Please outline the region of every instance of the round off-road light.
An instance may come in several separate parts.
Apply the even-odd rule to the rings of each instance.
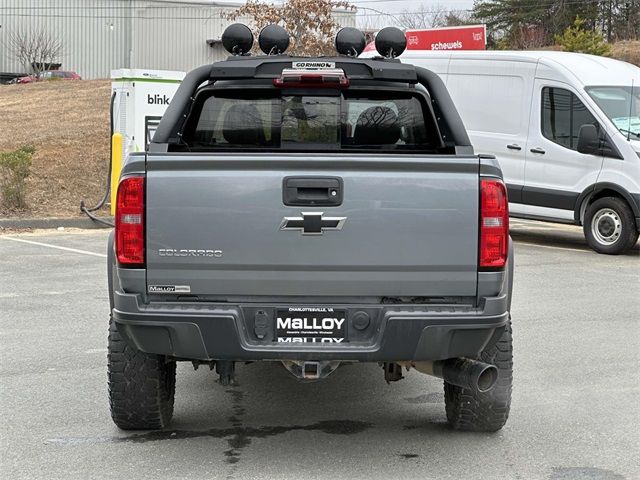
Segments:
[[[284,28],[276,24],[271,24],[264,27],[260,32],[258,39],[259,46],[262,51],[263,52],[268,55],[276,55],[284,53],[288,47],[290,42],[289,34],[287,32]]]
[[[402,54],[406,48],[407,43],[404,33],[399,29],[395,27],[385,27],[377,33],[375,40],[375,46],[378,53],[385,58],[394,58]]]
[[[352,27],[344,27],[337,32],[335,39],[335,46],[338,54],[356,57],[363,51],[366,45],[366,41],[364,33],[356,28]]]
[[[227,51],[233,55],[242,55],[249,52],[253,44],[253,35],[249,27],[240,23],[236,23],[227,27],[223,33],[221,38],[223,46]]]

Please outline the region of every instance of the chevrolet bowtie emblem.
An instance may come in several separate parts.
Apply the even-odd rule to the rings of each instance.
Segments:
[[[280,230],[298,230],[304,235],[322,235],[325,230],[341,230],[347,217],[325,217],[323,212],[302,212],[300,217],[284,217],[280,226]]]

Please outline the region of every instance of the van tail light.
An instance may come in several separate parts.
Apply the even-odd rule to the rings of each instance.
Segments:
[[[144,218],[145,178],[140,176],[125,177],[120,181],[117,192],[115,218],[116,257],[120,264],[132,266],[143,266],[145,262],[145,223]]]
[[[350,81],[342,69],[305,70],[283,69],[281,76],[273,79],[273,86],[280,88],[335,88],[340,89],[349,87]]]
[[[505,267],[508,254],[509,230],[508,199],[505,185],[501,180],[482,178],[480,185],[480,226],[479,267],[483,269],[497,269]]]

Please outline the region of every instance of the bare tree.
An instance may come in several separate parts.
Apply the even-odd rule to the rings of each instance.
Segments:
[[[410,11],[406,10],[401,14],[397,16],[397,23],[399,27],[409,30],[418,29],[426,29],[438,27],[446,25],[448,16],[450,12],[446,6],[439,4],[425,6],[425,4],[421,4],[416,11]]]
[[[358,7],[358,13],[363,12],[361,15],[357,15],[356,19],[358,28],[365,33],[365,37],[370,32],[377,32],[382,28],[390,24],[389,17],[378,11],[373,9]]]
[[[58,60],[62,52],[63,48],[62,42],[56,37],[50,34],[43,28],[27,29],[10,33],[8,39],[8,49],[21,64],[36,77],[41,75],[45,70],[50,69],[51,64]]]
[[[529,26],[520,26],[513,29],[511,36],[511,40],[512,44],[515,48],[524,50],[537,49],[545,46],[545,34],[544,29],[539,26],[531,25]]]
[[[289,50],[293,55],[318,55],[335,53],[333,38],[340,25],[332,14],[335,9],[356,9],[345,0],[289,0],[281,6],[257,0],[250,0],[244,5],[231,13],[226,17],[232,20],[246,16],[251,18],[254,35],[257,35],[261,28],[269,24],[278,24],[284,27],[291,36],[292,44]]]
[[[477,23],[469,11],[461,10],[459,11],[449,11],[445,16],[443,24],[439,25],[447,27],[450,26],[460,26],[469,25]]]
[[[399,24],[398,19],[398,14],[389,13],[375,8],[369,7],[357,6],[357,10],[358,14],[356,18],[358,27],[364,32],[371,31],[376,32],[387,26]]]

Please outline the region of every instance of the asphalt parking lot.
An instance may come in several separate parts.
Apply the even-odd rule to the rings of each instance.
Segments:
[[[387,386],[380,369],[373,365],[343,367],[322,383],[300,384],[278,365],[252,364],[238,367],[238,386],[222,387],[205,367],[193,372],[190,364],[179,364],[175,416],[171,429],[160,432],[124,433],[111,423],[106,392],[106,343],[108,311],[104,253],[107,231],[12,233],[0,237],[0,411],[2,415],[0,474],[1,478],[94,479],[151,478],[310,479],[576,479],[607,480],[640,478],[640,371],[640,248],[619,257],[598,255],[587,248],[579,228],[530,222],[514,222],[512,234],[516,243],[516,275],[513,307],[515,360],[514,393],[511,416],[504,430],[494,434],[471,434],[452,431],[446,425],[441,381],[409,371],[404,380]]]

